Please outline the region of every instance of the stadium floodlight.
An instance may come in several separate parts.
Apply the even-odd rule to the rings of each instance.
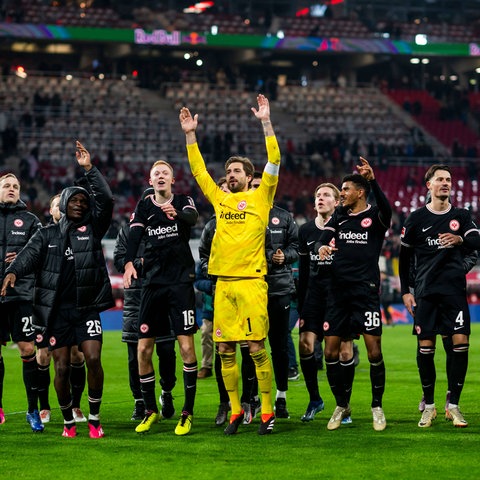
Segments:
[[[415,65],[420,63],[420,59],[415,57],[410,59],[410,63]]]
[[[27,74],[24,67],[19,65],[19,66],[16,67],[15,71],[15,75],[23,79],[27,77]]]
[[[214,2],[212,1],[205,1],[201,2],[198,2],[193,5],[191,5],[188,7],[183,9],[183,13],[192,13],[199,14],[214,6]]]
[[[281,30],[279,30],[276,35],[278,37],[276,38],[283,39],[285,37],[284,32]]]
[[[415,37],[415,41],[416,45],[427,45],[428,43],[428,38],[426,34],[416,34]]]

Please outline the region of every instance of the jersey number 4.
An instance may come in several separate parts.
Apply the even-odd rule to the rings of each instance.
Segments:
[[[455,320],[455,324],[454,329],[455,331],[461,329],[464,325],[465,322],[463,316],[463,312],[464,311],[460,310]]]

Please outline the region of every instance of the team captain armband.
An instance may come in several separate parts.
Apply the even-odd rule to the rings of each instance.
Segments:
[[[269,162],[268,161],[265,167],[265,172],[269,174],[274,176],[278,176],[279,174],[279,165]]]

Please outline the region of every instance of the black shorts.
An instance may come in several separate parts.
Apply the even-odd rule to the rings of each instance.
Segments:
[[[382,332],[382,328],[380,302],[378,286],[374,284],[366,283],[361,284],[352,284],[333,287],[327,301],[327,310],[323,330],[325,336],[337,336],[343,338],[358,338],[358,335],[365,334],[376,336],[381,336]]]
[[[198,328],[195,318],[195,296],[193,284],[189,283],[174,285],[149,285],[142,288],[142,293],[139,316],[139,338],[148,338],[170,336],[172,328],[176,336],[181,335],[190,335],[195,333]]]
[[[15,342],[33,342],[35,339],[35,333],[32,324],[32,302],[14,301],[12,302],[8,302],[0,303],[0,344],[6,344],[10,339]]]
[[[66,309],[59,309],[52,317],[51,323],[47,331],[48,342],[50,351],[63,347],[77,345],[80,347],[84,341],[93,340],[103,342],[103,331],[100,316],[98,312],[93,310],[87,311],[82,311],[75,308],[70,308]],[[41,339],[37,337],[37,344]]]
[[[454,295],[450,296],[440,295],[432,295],[425,297],[415,299],[417,304],[415,310],[413,334],[418,336],[420,339],[433,337],[437,335],[443,335],[450,336],[456,334],[470,335],[470,314],[467,300],[464,295]]]
[[[311,332],[315,333],[320,341],[323,340],[323,326],[325,318],[327,301],[329,294],[329,289],[324,286],[316,285],[308,288],[306,294],[300,318],[299,329],[300,333],[307,332]]]

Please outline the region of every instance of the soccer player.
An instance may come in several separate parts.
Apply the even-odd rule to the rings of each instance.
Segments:
[[[290,418],[286,402],[286,393],[288,389],[289,359],[288,341],[289,337],[290,307],[295,288],[292,270],[292,264],[298,260],[298,228],[291,214],[278,206],[274,205],[270,211],[267,235],[268,235],[266,253],[268,268],[266,279],[268,286],[268,302],[269,330],[268,335],[277,390],[275,404],[275,414],[277,418]],[[261,173],[255,171],[251,186],[252,190],[258,188],[261,183]]]
[[[219,351],[222,363],[222,375],[229,395],[232,411],[229,424],[224,431],[226,435],[235,434],[244,417],[238,391],[239,368],[236,359],[236,342],[247,341],[255,365],[258,382],[262,397],[261,421],[258,433],[262,435],[272,433],[275,419],[271,397],[272,381],[272,366],[265,348],[265,339],[268,334],[267,285],[264,277],[267,272],[265,249],[266,230],[277,184],[280,161],[280,153],[270,118],[269,100],[263,95],[257,95],[258,108],[251,109],[257,119],[261,121],[264,130],[268,159],[259,189],[250,190],[254,169],[252,162],[246,157],[233,156],[226,161],[225,170],[230,193],[226,193],[219,188],[208,172],[198,146],[195,132],[198,124],[198,113],[193,117],[187,107],[182,107],[179,117],[182,128],[185,133],[188,156],[192,172],[201,189],[214,208],[217,221],[215,234],[213,238],[208,273],[217,277],[214,305],[214,340],[219,343]]]
[[[36,356],[38,365],[38,392],[40,408],[40,418],[43,424],[49,423],[51,418],[51,410],[49,402],[50,368],[51,353],[48,347],[48,339],[44,336],[42,342],[37,343],[37,352]],[[85,387],[86,379],[86,373],[84,355],[79,350],[77,345],[73,345],[71,349],[70,369],[70,379],[72,399],[72,406],[73,416],[76,423],[87,422],[87,418],[84,415],[80,407],[81,398]],[[57,194],[50,199],[50,205],[49,212],[52,218],[52,223],[58,223],[61,217],[61,213],[59,207],[61,194]]]
[[[26,419],[34,432],[42,432],[44,428],[39,417],[37,388],[38,376],[37,362],[35,356],[35,334],[32,325],[32,293],[34,282],[34,275],[29,275],[18,282],[15,288],[9,290],[7,295],[2,298],[0,304],[0,425],[6,421],[2,403],[5,366],[1,352],[1,346],[6,344],[11,338],[18,346],[22,362],[23,380],[25,387],[28,405],[28,409]],[[4,263],[2,270],[2,282],[5,277],[3,272],[14,259],[41,225],[39,219],[33,214],[27,211],[26,205],[20,198],[20,182],[14,174],[9,173],[0,177],[0,224],[3,234],[0,239],[0,257]]]
[[[187,195],[172,193],[172,187],[175,182],[173,168],[167,161],[159,160],[153,164],[150,170],[149,183],[154,188],[154,194],[140,200],[130,221],[130,229],[125,259],[124,288],[130,288],[133,279],[138,279],[138,274],[134,263],[143,235],[146,242],[143,266],[143,282],[139,318],[138,359],[141,389],[146,411],[144,419],[136,428],[136,433],[146,433],[159,418],[159,414],[155,393],[155,374],[152,361],[155,338],[168,336],[172,327],[178,340],[183,364],[183,376],[185,397],[181,415],[175,430],[175,435],[186,435],[191,431],[198,371],[193,336],[198,328],[195,319],[195,295],[193,285],[195,278],[195,264],[189,244],[191,229],[196,223],[198,216],[193,200]]]
[[[76,141],[76,156],[78,164],[84,168],[86,180],[92,193],[81,187],[75,186],[64,189],[60,198],[61,217],[58,223],[39,229],[7,269],[1,292],[2,297],[21,279],[30,274],[36,273],[34,295],[34,324],[39,332],[37,339],[41,342],[43,334],[48,337],[56,373],[54,383],[58,400],[64,419],[63,437],[76,437],[76,425],[73,417],[70,384],[70,362],[72,345],[79,345],[87,365],[88,396],[90,411],[88,418],[89,437],[100,438],[105,435],[100,422],[100,407],[103,390],[104,374],[101,362],[102,332],[100,312],[114,305],[110,282],[102,249],[101,239],[108,229],[113,212],[113,197],[108,184],[97,168],[92,165],[89,153],[81,143]]]
[[[442,335],[442,343],[444,347],[446,362],[447,388],[445,406],[445,412],[447,412],[451,389],[451,366],[453,350],[453,345],[451,336]],[[475,250],[467,249],[462,246],[463,262],[464,271],[466,275],[477,263],[478,259],[478,252]],[[409,278],[410,284],[409,291],[414,295],[415,257],[413,255]],[[425,398],[423,394],[418,408],[422,414],[425,409]],[[426,195],[425,204],[431,203],[431,195],[429,190]],[[418,347],[417,350],[417,365],[418,367],[419,356]],[[447,420],[450,420],[447,414],[446,416]]]
[[[446,410],[446,418],[452,420],[455,427],[467,427],[468,423],[463,416],[458,406],[467,370],[470,328],[470,316],[466,296],[466,285],[463,248],[476,249],[480,248],[480,234],[468,211],[452,206],[449,201],[452,184],[451,170],[448,165],[434,164],[425,173],[425,181],[432,200],[425,206],[411,213],[407,219],[402,230],[400,258],[400,274],[402,297],[406,308],[414,318],[414,333],[418,340],[418,348],[417,359],[425,403],[425,407],[418,425],[423,428],[431,426],[436,414],[434,395],[436,373],[434,359],[437,334],[452,338],[451,364],[447,376],[449,380],[450,397]],[[415,276],[414,293],[409,292],[412,265],[416,266]],[[411,263],[414,255],[415,262]]]
[[[145,406],[142,395],[140,383],[138,357],[138,325],[142,283],[142,269],[145,251],[145,237],[143,237],[133,265],[137,270],[138,278],[133,280],[130,288],[124,290],[124,299],[122,323],[122,339],[127,345],[129,384],[134,400],[134,407],[131,418],[132,421],[143,420],[145,416]],[[163,418],[169,419],[175,414],[172,391],[176,383],[176,367],[175,336],[173,330],[168,336],[156,338],[156,350],[159,361],[160,385],[163,391],[160,398],[162,407],[161,413]],[[116,239],[113,256],[114,264],[119,272],[124,273],[124,266],[130,226],[127,222],[120,230]],[[144,192],[142,199],[155,192],[152,187]]]
[[[242,380],[242,389],[241,404],[244,411],[244,424],[250,424],[260,411],[261,407],[258,395],[258,385],[255,370],[255,366],[249,352],[249,348],[247,342],[240,342],[240,349],[242,360],[241,372]],[[197,289],[211,294],[213,299],[215,288],[216,278],[208,274],[208,265],[213,237],[216,229],[216,218],[214,214],[206,224],[201,235],[199,245],[199,255],[200,259],[196,285]],[[214,367],[220,402],[215,419],[215,424],[221,427],[226,421],[230,408],[229,397],[223,379],[221,369],[221,360],[218,351],[219,344],[215,342],[215,356]],[[217,185],[225,192],[229,192],[226,177],[222,177],[217,181]],[[213,343],[213,323],[211,328],[212,339]],[[214,314],[212,303],[212,322]]]
[[[318,185],[314,193],[314,208],[317,213],[316,218],[300,226],[299,231],[299,272],[298,289],[299,333],[299,346],[300,364],[309,396],[309,402],[305,414],[300,418],[304,422],[312,421],[317,413],[324,409],[324,403],[318,388],[318,363],[315,357],[315,341],[323,341],[323,324],[326,301],[330,287],[330,271],[333,257],[321,262],[314,246],[319,240],[324,225],[328,220],[339,203],[340,194],[338,188],[329,183]]]
[[[445,406],[446,419],[451,420],[447,412],[448,410],[448,405],[450,397],[452,381],[451,376],[451,368],[453,353],[453,345],[451,336],[442,335],[442,342],[445,353],[446,363],[447,387]],[[463,258],[463,264],[465,275],[477,264],[478,258],[478,252],[474,250],[462,248]],[[423,395],[418,408],[421,413],[425,410],[425,398]],[[414,287],[412,284],[410,292],[414,294]],[[419,353],[417,348],[417,365],[418,367]]]
[[[320,260],[325,261],[335,252],[332,264],[332,282],[323,329],[325,337],[325,359],[328,381],[337,405],[327,425],[328,430],[338,429],[344,419],[350,415],[349,394],[345,387],[347,383],[340,361],[340,348],[342,339],[349,339],[357,335],[363,335],[370,364],[370,375],[372,391],[372,403],[373,428],[377,431],[382,431],[387,426],[382,406],[382,401],[385,385],[385,368],[381,346],[382,327],[379,292],[380,284],[379,258],[385,234],[390,225],[392,213],[391,206],[376,181],[373,170],[366,159],[360,157],[361,164],[357,166],[358,174],[347,175],[343,179],[340,195],[341,206],[336,210],[324,227],[319,250]],[[366,203],[371,190],[375,194],[376,206]]]
[[[324,224],[328,221],[340,201],[340,193],[337,187],[330,183],[323,183],[316,188],[314,194],[314,209],[317,213],[316,218],[300,226],[299,231],[299,275],[298,290],[300,335],[299,340],[300,363],[309,395],[309,403],[304,415],[300,418],[304,422],[313,421],[316,414],[324,409],[324,402],[320,395],[318,385],[318,377],[319,363],[316,357],[315,347],[323,341],[323,325],[331,280],[331,270],[333,255],[325,261],[321,261],[315,247],[323,231]],[[351,339],[342,339],[339,359],[343,374],[346,392],[349,398],[353,381],[355,365]],[[351,417],[345,417],[342,423],[351,423]]]

